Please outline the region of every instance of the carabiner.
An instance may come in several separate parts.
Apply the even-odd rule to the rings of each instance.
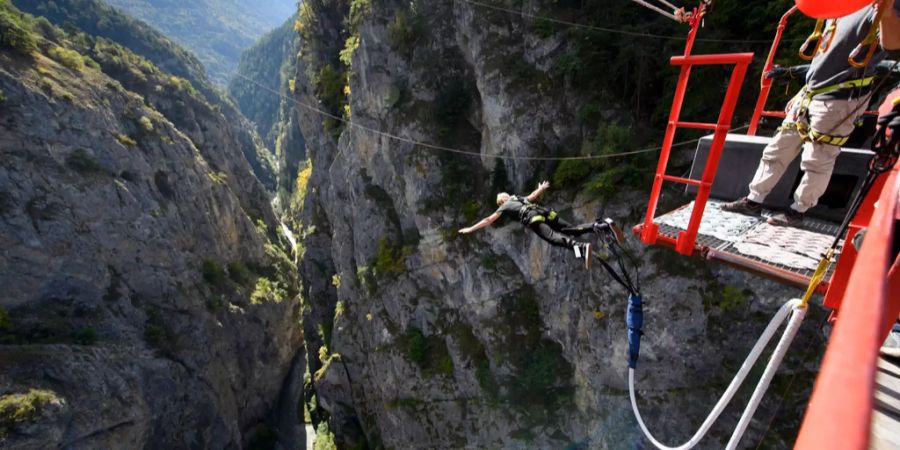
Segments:
[[[864,42],[859,44],[851,53],[848,58],[848,62],[852,67],[859,68],[863,68],[867,66],[873,57],[878,46],[878,41],[874,41],[868,44],[868,50],[863,60],[859,62],[858,58],[865,49],[866,43]]]
[[[817,20],[813,33],[804,41],[799,50],[799,56],[801,59],[809,61],[813,59],[818,52],[823,40],[823,36],[824,20]],[[809,51],[809,47],[814,43],[816,44],[811,53]]]
[[[836,34],[837,22],[836,20],[832,20],[831,24],[825,29],[824,35],[827,36],[827,40],[824,41],[822,46],[819,49],[820,52],[826,52],[830,47]]]

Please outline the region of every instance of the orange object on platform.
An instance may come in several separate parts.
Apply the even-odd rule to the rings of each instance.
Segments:
[[[818,19],[830,19],[845,16],[873,3],[873,0],[796,0],[796,4],[802,13],[810,17]]]

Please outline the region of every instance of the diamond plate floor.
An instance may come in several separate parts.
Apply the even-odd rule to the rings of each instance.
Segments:
[[[755,270],[760,270],[775,275],[787,272],[801,279],[810,277],[823,253],[829,247],[838,228],[837,224],[809,218],[799,227],[781,227],[769,225],[765,219],[774,212],[764,210],[762,217],[747,216],[720,210],[720,201],[710,200],[704,213],[697,240],[698,245],[713,250],[710,254],[719,256],[731,263],[739,265],[745,264]],[[673,238],[681,231],[686,229],[693,206],[692,202],[671,212],[658,217],[653,221],[659,225],[660,233]]]

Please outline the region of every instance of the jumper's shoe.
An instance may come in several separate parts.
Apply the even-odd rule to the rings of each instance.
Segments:
[[[747,197],[743,197],[735,201],[721,204],[720,209],[724,211],[755,216],[760,214],[762,210],[762,204],[749,200]]]
[[[800,226],[803,222],[804,214],[789,208],[787,211],[773,215],[772,217],[768,218],[767,222],[771,225],[780,226]]]
[[[585,269],[588,270],[591,268],[592,259],[591,248],[591,244],[589,243],[585,243],[584,245],[583,243],[583,248],[585,263]]]
[[[576,259],[581,259],[582,257],[582,245],[580,244],[576,244],[573,246],[573,250],[575,254]]]
[[[900,358],[900,325],[895,325],[892,330],[888,335],[879,352],[882,355],[896,358]]]

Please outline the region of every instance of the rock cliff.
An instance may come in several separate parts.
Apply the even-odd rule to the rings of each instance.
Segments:
[[[275,162],[272,154],[254,130],[252,125],[222,91],[210,81],[204,68],[194,55],[175,44],[168,38],[146,24],[123,14],[100,0],[14,0],[14,4],[24,12],[40,16],[59,26],[116,42],[137,55],[143,57],[165,72],[186,80],[200,93],[205,101],[219,109],[225,117],[227,125],[239,140],[242,152],[251,166],[254,173],[267,189],[275,192],[276,185]]]
[[[242,143],[224,114],[185,80],[165,72],[110,40],[54,28],[49,22],[18,13],[7,0],[0,0],[0,219],[0,443],[3,448],[234,448],[278,441],[283,448],[297,448],[303,440],[297,409],[304,366],[299,291],[290,247],[269,204],[269,198],[242,155]]]
[[[512,158],[612,153],[658,142],[651,130],[658,111],[670,106],[659,91],[673,75],[648,69],[665,65],[647,53],[652,45],[611,38],[602,33],[562,29],[555,24],[462,1],[433,4],[418,2],[308,0],[300,6],[298,29],[303,40],[295,97],[312,173],[295,214],[306,251],[300,265],[305,295],[312,307],[303,314],[310,371],[309,404],[316,426],[333,432],[339,448],[565,448],[628,449],[646,446],[629,408],[626,375],[625,293],[600,271],[585,271],[568,253],[552,248],[512,223],[463,237],[455,231],[493,212],[493,195],[500,190],[528,193],[540,179],[551,178],[556,188],[544,200],[572,221],[587,221],[602,213],[630,226],[643,214],[647,176],[654,157],[561,165]],[[638,381],[640,401],[652,429],[670,443],[685,441],[704,418],[774,311],[798,291],[737,272],[635,244],[646,300],[646,333]],[[810,317],[741,446],[745,447],[790,448],[822,347],[821,310]],[[543,6],[538,2],[513,2],[515,11],[584,22],[589,17],[610,19],[632,16],[625,8],[601,8],[597,2]],[[700,448],[723,448],[743,406],[730,407]],[[409,142],[427,142],[476,154],[449,153]],[[488,6],[510,7],[511,2],[487,2]],[[655,43],[657,52],[677,47]],[[601,85],[589,78],[619,81]],[[709,103],[693,111],[710,113]],[[370,129],[402,137],[394,140]],[[713,87],[703,97],[719,96]],[[613,20],[596,25],[632,23]]]

